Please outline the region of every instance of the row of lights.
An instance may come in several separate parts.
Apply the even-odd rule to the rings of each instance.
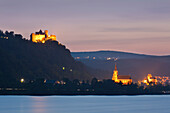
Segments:
[[[61,68],[64,70],[66,70],[66,68],[64,67]],[[74,70],[70,69],[71,72]]]
[[[26,82],[25,81],[24,78],[21,78],[20,81],[22,83]],[[64,70],[67,68],[63,67],[61,68]],[[70,69],[70,73],[71,72],[74,70]]]
[[[1,36],[1,38],[8,39],[8,37],[5,37]]]
[[[110,60],[114,59],[114,57],[110,58],[112,57],[107,57],[106,60]],[[80,59],[82,57],[73,57],[76,59]],[[91,57],[88,56],[83,58],[88,59]],[[91,58],[95,60],[96,58],[97,57],[93,57]]]

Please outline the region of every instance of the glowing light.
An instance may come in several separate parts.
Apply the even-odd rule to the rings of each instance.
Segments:
[[[43,40],[42,43],[45,43],[45,40]]]
[[[60,81],[57,81],[54,83],[59,84],[60,84]]]
[[[8,39],[8,37],[3,37],[6,39]]]
[[[80,57],[75,57],[75,59],[80,59]]]
[[[147,80],[146,79],[142,82],[147,83]]]
[[[157,77],[153,77],[151,76],[153,75],[149,74],[148,75],[142,82],[146,84],[147,85],[151,84],[149,83],[153,83],[157,84]]]
[[[48,81],[44,80],[44,84],[45,83]]]
[[[61,68],[64,70],[65,70],[65,67]]]
[[[1,38],[8,39],[8,37],[5,37],[1,36]]]
[[[108,59],[107,57],[107,60],[111,60],[110,56]]]
[[[88,56],[86,57],[85,58],[85,59],[89,59],[91,57]]]
[[[22,84],[24,81],[23,77],[20,81]]]

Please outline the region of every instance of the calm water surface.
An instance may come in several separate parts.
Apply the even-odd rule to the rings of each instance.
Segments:
[[[43,97],[35,96],[0,96],[0,113],[170,113],[170,95],[156,95],[152,96],[41,96]]]

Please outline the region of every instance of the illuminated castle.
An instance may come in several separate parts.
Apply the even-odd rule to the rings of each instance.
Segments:
[[[132,80],[130,75],[118,75],[118,72],[116,62],[115,63],[115,68],[113,74],[112,80],[116,82],[116,83],[120,83],[120,82],[124,84],[122,85],[128,85],[132,83]]]
[[[151,74],[147,74],[149,75],[143,80],[143,84],[144,83],[148,85],[151,83],[153,83],[157,84],[157,80],[154,76],[153,78]]]
[[[56,36],[54,35],[48,35],[48,30],[46,30],[43,32],[40,30],[39,32],[33,33],[31,35],[31,40],[32,42],[41,43],[45,43],[45,41],[50,40],[56,41]]]

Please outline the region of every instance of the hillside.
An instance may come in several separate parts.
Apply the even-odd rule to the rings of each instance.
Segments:
[[[86,79],[90,79],[90,75],[87,71],[86,67],[80,62],[79,61],[75,61],[73,57],[71,56],[70,52],[64,45],[60,44],[56,41],[48,41],[44,44],[40,43],[34,43],[28,40],[23,39],[22,35],[18,34],[14,34],[14,32],[8,32],[2,33],[4,32],[0,31],[0,81],[11,82],[10,80],[18,80],[22,78],[29,80],[32,80],[37,78],[56,79],[68,78],[72,80],[73,79],[81,79],[79,80]]]
[[[111,78],[112,76],[113,71],[114,67],[114,58],[118,57],[117,63],[118,65],[119,74],[124,75],[132,75],[133,80],[135,81],[142,80],[150,73],[150,74],[163,76],[164,75],[170,76],[170,56],[157,56],[145,55],[129,53],[122,52],[108,51],[99,51],[95,52],[74,52],[72,53],[73,57],[81,57],[78,59],[77,60],[82,62],[88,66],[94,69],[96,69],[96,74],[94,73],[97,77],[101,79],[106,78]],[[111,59],[106,59],[110,57]],[[89,56],[89,58],[86,57]],[[95,59],[92,58],[95,57]]]

